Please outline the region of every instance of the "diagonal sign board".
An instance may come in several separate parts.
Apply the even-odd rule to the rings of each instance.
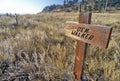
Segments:
[[[108,45],[110,38],[112,30],[112,27],[104,26],[100,25],[96,25],[86,24],[70,21],[68,21],[67,20],[65,29],[66,33],[64,33],[68,36],[84,42],[87,43],[95,45],[103,48],[107,48],[108,46]]]

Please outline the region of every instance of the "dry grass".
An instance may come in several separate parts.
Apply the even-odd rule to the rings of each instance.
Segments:
[[[11,26],[10,28],[12,20],[15,20],[13,18],[9,19],[8,17],[9,21],[7,19],[7,17],[4,18],[0,21],[2,25],[1,24],[0,35],[0,61],[4,61],[8,62],[10,67],[16,66],[20,67],[20,70],[16,72],[13,72],[14,75],[17,75],[14,73],[25,72],[30,74],[31,81],[50,81],[48,80],[57,81],[61,81],[65,80],[70,81],[74,81],[75,79],[73,73],[74,66],[75,48],[76,41],[73,39],[65,36],[64,34],[64,30],[65,22],[68,20],[78,21],[78,13],[40,13],[42,14],[33,15],[29,15],[19,16],[20,27],[16,29],[12,29]],[[94,13],[92,17],[92,23],[94,24],[98,24],[112,26],[114,28],[109,46],[110,47],[106,49],[102,49],[92,45],[89,46],[88,51],[87,57],[85,61],[84,69],[84,73],[83,77],[87,80],[94,81],[120,81],[120,19],[120,14],[114,13],[116,14],[110,14],[106,13],[102,14],[98,13]],[[29,20],[30,24],[27,29],[24,28],[24,24],[28,22]],[[37,78],[32,79],[32,76],[34,76]],[[5,20],[7,21],[7,25],[5,25]]]

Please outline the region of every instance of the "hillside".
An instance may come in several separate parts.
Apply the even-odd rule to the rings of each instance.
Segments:
[[[12,27],[13,23],[15,23],[15,17],[5,16],[1,16],[0,19],[0,81],[75,81],[75,78],[73,74],[75,56],[75,52],[76,40],[65,36],[64,33],[65,22],[69,20],[76,21],[78,21],[78,13],[72,13],[74,12],[68,13],[64,12],[60,13],[56,13],[50,12],[52,13],[43,13],[35,15],[24,15],[18,16],[18,21],[19,25],[15,28]],[[110,42],[109,47],[105,50],[92,45],[89,45],[89,47],[87,55],[85,61],[84,69],[84,73],[83,77],[85,81],[120,81],[120,19],[120,14],[118,13],[111,14],[107,13],[101,14],[103,13],[93,13],[92,20],[92,24],[98,24],[103,25],[112,26],[113,28],[112,36]]]
[[[50,5],[45,7],[42,12],[52,12],[50,11],[56,12],[60,12],[65,11],[66,12],[70,12],[75,11],[73,12],[79,11],[79,9],[81,4],[81,10],[86,12],[87,11],[100,12],[111,11],[120,10],[120,0],[81,0],[83,1],[75,0],[64,0],[63,4],[61,5],[54,5],[56,4]]]

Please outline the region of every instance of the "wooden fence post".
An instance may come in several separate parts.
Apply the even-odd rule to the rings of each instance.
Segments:
[[[18,15],[15,13],[16,24],[18,25]]]

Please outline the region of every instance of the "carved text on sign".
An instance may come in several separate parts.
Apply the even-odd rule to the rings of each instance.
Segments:
[[[73,35],[77,36],[81,38],[83,38],[87,40],[92,40],[94,37],[94,35],[90,33],[91,30],[87,28],[82,27],[78,27],[77,30],[74,30],[70,33]]]
[[[93,25],[81,23],[74,22],[72,21],[68,21],[66,24],[65,31],[66,31],[65,35],[76,39],[82,41],[86,43],[92,44],[103,48],[107,48],[108,46],[108,45],[110,38],[112,30],[112,27],[105,26],[99,25]]]

